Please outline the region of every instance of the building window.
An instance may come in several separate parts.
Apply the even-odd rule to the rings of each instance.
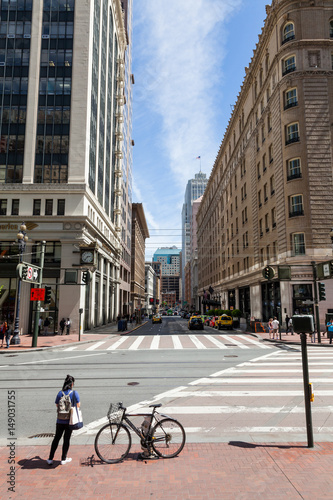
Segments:
[[[65,200],[63,199],[58,199],[57,202],[57,215],[65,215]]]
[[[258,195],[258,203],[259,209],[262,205],[262,195],[261,190],[259,190]]]
[[[259,222],[259,234],[261,238],[263,235],[263,219],[260,219]]]
[[[293,234],[292,235],[292,251],[294,255],[305,255],[305,240],[304,233],[295,233]]]
[[[291,107],[297,106],[298,103],[297,98],[297,89],[295,88],[294,88],[287,90],[285,93],[285,108],[283,109],[287,109]]]
[[[33,202],[33,215],[41,215],[41,200],[39,199],[34,199]]]
[[[296,142],[299,142],[300,139],[299,134],[299,124],[296,122],[291,124],[286,127],[286,145]]]
[[[292,55],[282,61],[282,72],[283,76],[287,74],[296,70],[296,59],[294,55]]]
[[[271,195],[274,195],[275,191],[275,178],[273,174],[270,178],[270,189]]]
[[[0,199],[0,215],[7,215],[7,199]]]
[[[266,154],[264,154],[262,158],[263,173],[265,172],[267,168],[266,163]]]
[[[19,201],[21,200],[17,199],[13,199],[12,202],[12,206],[11,215],[19,215]]]
[[[257,175],[258,181],[261,177],[261,176],[260,161],[257,165]]]
[[[271,216],[272,228],[274,229],[276,226],[276,208],[274,207],[271,211]]]
[[[267,202],[268,200],[268,187],[267,183],[265,183],[264,188],[264,202]]]
[[[295,39],[295,30],[294,25],[292,22],[288,22],[284,27],[283,29],[282,36],[282,44],[283,44],[291,40]]]
[[[302,177],[301,170],[301,162],[300,158],[293,158],[287,161],[287,180],[291,180]]]
[[[269,163],[272,163],[273,161],[273,146],[272,143],[269,147],[269,152],[268,150],[269,158]]]
[[[300,195],[295,195],[290,197],[290,206],[289,217],[293,217],[297,216],[304,215],[303,204],[303,195],[299,194]]]
[[[49,199],[45,200],[45,215],[46,215],[50,216],[53,215],[53,201],[52,199]]]
[[[333,38],[333,20],[331,20],[330,23],[330,38]]]

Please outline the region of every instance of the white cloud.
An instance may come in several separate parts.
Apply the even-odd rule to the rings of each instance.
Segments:
[[[163,154],[167,157],[172,174],[183,186],[193,175],[193,171],[198,170],[199,164],[192,162],[196,156],[201,155],[203,171],[209,172],[216,156],[221,138],[217,129],[217,108],[215,100],[218,94],[218,86],[223,76],[221,71],[224,52],[223,25],[241,4],[241,0],[152,0],[145,0],[140,2],[139,37],[133,41],[139,44],[142,59],[139,68],[137,97],[162,119],[162,144]]]

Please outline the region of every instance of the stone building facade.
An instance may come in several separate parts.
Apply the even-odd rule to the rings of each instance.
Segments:
[[[214,290],[214,298],[221,302],[221,308],[240,308],[244,314],[267,321],[270,316],[313,312],[314,290],[313,262],[318,263],[332,259],[332,249],[330,233],[333,221],[332,175],[333,113],[333,0],[302,0],[296,3],[290,0],[273,0],[272,4],[266,7],[267,16],[222,142],[198,213],[198,249],[199,293],[211,286]],[[325,280],[328,301],[320,303],[320,321],[324,321],[324,313],[332,306],[333,292],[332,279]],[[264,266],[271,266],[276,274],[269,281],[263,277]]]

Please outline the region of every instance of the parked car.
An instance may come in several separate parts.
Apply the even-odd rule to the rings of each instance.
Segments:
[[[190,330],[195,329],[200,330],[204,330],[204,324],[202,318],[199,316],[192,316],[189,321],[188,324],[188,329]]]
[[[214,328],[216,327],[216,322],[217,322],[219,318],[218,316],[214,316],[212,317],[211,318],[209,323],[209,327],[210,326]]]
[[[153,324],[158,323],[162,323],[162,317],[159,315],[155,315],[154,317],[153,315],[152,322]]]
[[[233,329],[233,321],[232,317],[225,314],[221,316],[220,316],[217,321],[217,327],[220,331],[222,329],[226,329],[230,330]]]

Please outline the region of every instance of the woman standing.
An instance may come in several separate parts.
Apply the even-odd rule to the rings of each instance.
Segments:
[[[72,459],[67,457],[67,453],[69,448],[72,431],[69,426],[70,412],[70,407],[75,405],[73,403],[75,396],[75,402],[77,407],[80,407],[80,401],[79,394],[73,389],[75,380],[73,376],[67,375],[63,385],[62,391],[59,391],[56,397],[55,403],[57,406],[57,412],[56,433],[51,446],[49,457],[47,461],[48,465],[53,465],[53,458],[62,435],[64,434],[62,451],[61,464],[64,465],[72,461]],[[67,403],[69,403],[69,409],[67,404]]]
[[[268,322],[268,329],[269,337],[271,340],[273,331],[273,326],[272,321],[273,323],[273,318],[270,318]],[[273,338],[274,340],[274,335]]]

